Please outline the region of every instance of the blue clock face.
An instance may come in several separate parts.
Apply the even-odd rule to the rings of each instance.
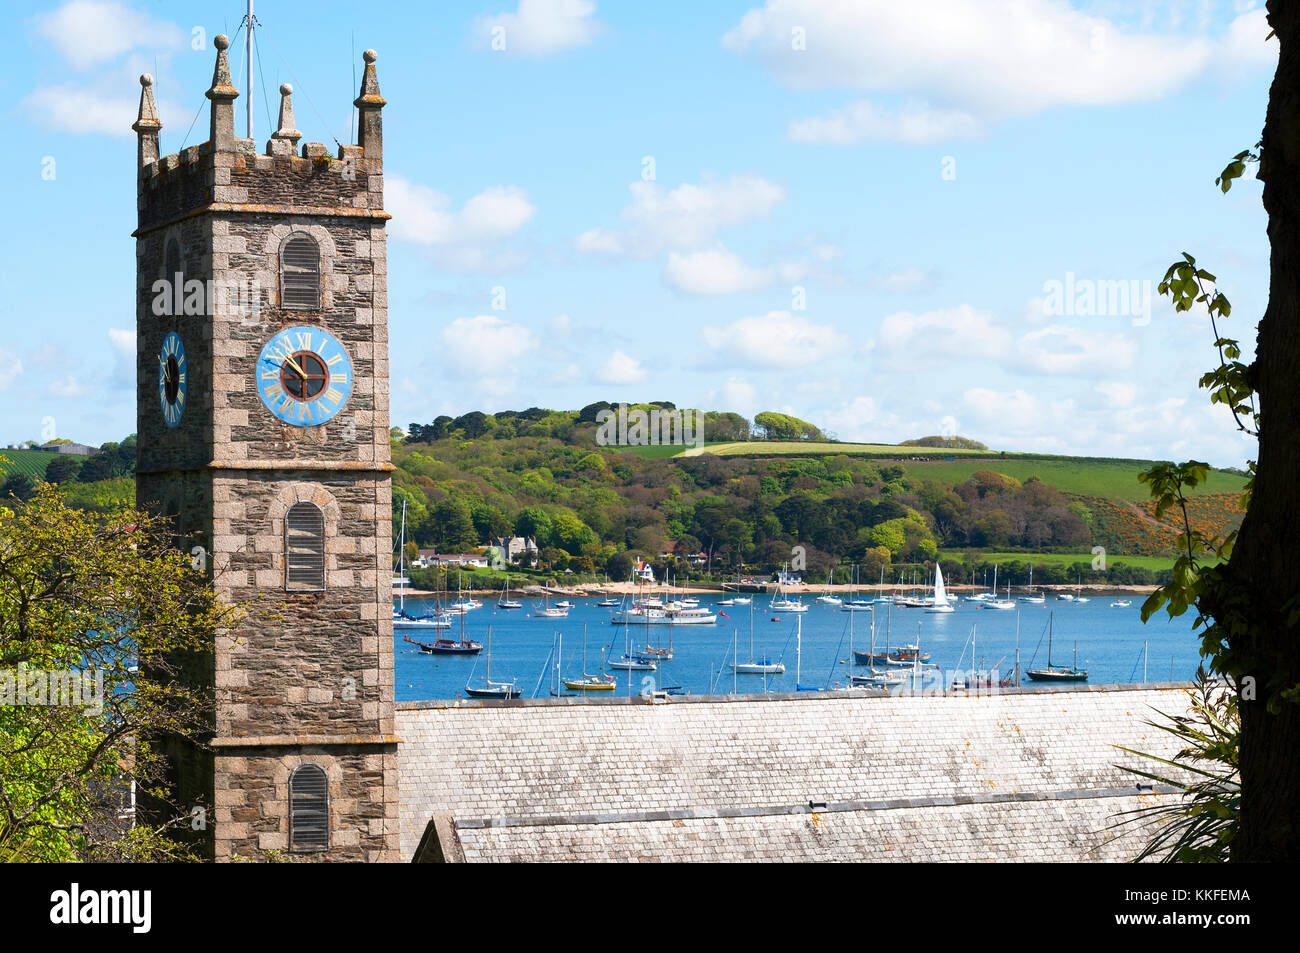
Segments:
[[[291,425],[304,427],[320,425],[332,419],[344,406],[352,392],[353,374],[349,357],[341,342],[327,331],[310,325],[286,328],[275,335],[263,347],[257,363],[257,389],[262,402],[280,420]]]
[[[158,385],[161,407],[165,422],[170,428],[178,427],[184,411],[187,388],[186,354],[180,337],[175,331],[167,333],[159,350],[159,376]]]

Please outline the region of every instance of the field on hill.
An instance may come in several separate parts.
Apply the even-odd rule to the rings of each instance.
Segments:
[[[981,559],[986,563],[998,563],[1007,564],[1015,562],[1033,565],[1037,567],[1052,566],[1060,566],[1069,567],[1079,563],[1089,567],[1094,557],[1090,552],[1080,553],[1059,553],[981,552]],[[1129,565],[1157,571],[1171,569],[1174,560],[1174,556],[1108,555],[1107,566]],[[962,555],[961,551],[945,552],[941,554],[944,559],[957,558]]]
[[[1042,456],[982,451],[866,444],[755,442],[726,443],[707,446],[704,452],[721,456],[818,456],[839,454],[890,459],[918,479],[933,479],[953,485],[967,481],[977,470],[992,470],[1022,481],[1034,476],[1066,493],[1133,501],[1149,499],[1148,488],[1137,481],[1137,474],[1148,465],[1146,461],[1105,458]],[[1240,493],[1246,480],[1241,475],[1213,469],[1195,493]],[[679,455],[683,457],[697,455],[701,452],[692,448]]]
[[[689,448],[678,455],[685,457],[707,453],[723,456],[740,456],[799,455],[816,456],[830,454],[842,454],[870,457],[921,456],[942,459],[949,456],[998,456],[988,451],[910,446],[804,441],[783,442],[779,441],[741,441],[709,444],[703,449]]]
[[[40,479],[44,478],[46,467],[57,455],[53,453],[42,451],[6,449],[0,449],[0,457],[9,464],[0,464],[6,475],[25,474],[35,479]]]

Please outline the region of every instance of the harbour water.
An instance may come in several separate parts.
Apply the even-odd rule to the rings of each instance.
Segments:
[[[876,650],[917,642],[941,671],[926,686],[950,685],[956,672],[991,671],[1014,675],[1018,645],[1022,671],[1047,665],[1049,616],[1053,622],[1052,662],[1058,666],[1076,663],[1089,673],[1087,684],[1136,683],[1146,681],[1188,680],[1200,664],[1192,612],[1172,621],[1162,612],[1143,625],[1139,616],[1143,595],[1092,593],[1085,604],[1048,597],[1045,605],[1021,602],[1013,612],[985,609],[965,600],[949,615],[877,604],[874,612],[849,612],[802,597],[809,610],[798,614],[770,610],[771,596],[755,595],[751,606],[717,606],[724,594],[699,595],[701,606],[721,613],[716,624],[675,626],[612,625],[608,608],[597,607],[598,597],[575,597],[567,618],[551,619],[534,616],[543,601],[522,598],[523,609],[499,610],[491,598],[464,616],[464,637],[486,644],[491,625],[492,681],[515,681],[524,697],[547,697],[556,686],[556,648],[563,642],[558,674],[567,679],[583,675],[583,636],[586,629],[586,672],[614,675],[616,688],[604,695],[634,695],[673,688],[692,695],[796,691],[796,618],[802,616],[800,686],[823,689],[847,686],[850,673],[866,674],[867,666],[852,664],[849,623],[851,616],[853,650],[869,650],[873,614],[876,622]],[[429,655],[404,640],[403,635],[428,642],[439,636],[461,638],[460,618],[448,630],[395,631],[396,698],[399,702],[464,698],[466,684],[482,685],[487,652],[476,655]],[[649,645],[667,647],[670,636],[673,658],[653,671],[621,671],[604,668],[603,657],[616,658]],[[755,656],[784,662],[782,675],[734,674],[732,661],[749,662],[751,624]],[[434,610],[434,602],[408,597],[405,610],[414,615]],[[970,645],[972,625],[975,629],[974,665]],[[1131,601],[1128,607],[1111,606],[1117,600]]]

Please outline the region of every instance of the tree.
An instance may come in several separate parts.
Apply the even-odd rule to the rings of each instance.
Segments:
[[[966,449],[983,451],[988,449],[985,444],[971,439],[958,436],[940,436],[936,435],[902,441],[899,446],[912,446],[936,448]]]
[[[1238,656],[1229,660],[1233,675],[1252,677],[1259,686],[1258,696],[1241,705],[1240,769],[1243,793],[1241,827],[1231,849],[1233,861],[1300,861],[1300,761],[1293,755],[1300,743],[1300,568],[1295,541],[1300,538],[1300,415],[1300,368],[1294,358],[1300,348],[1300,290],[1294,279],[1300,268],[1300,153],[1293,134],[1300,120],[1300,10],[1295,3],[1268,0],[1268,20],[1280,43],[1280,58],[1270,93],[1262,140],[1259,169],[1271,245],[1269,302],[1257,331],[1256,358],[1245,379],[1259,393],[1259,453],[1249,506],[1228,563],[1219,569],[1205,606]]]
[[[29,475],[22,473],[15,473],[6,478],[0,488],[0,500],[12,498],[22,501],[29,500],[36,492],[36,481]]]
[[[121,794],[132,779],[153,804],[166,803],[165,766],[156,738],[194,734],[203,729],[201,698],[178,679],[178,664],[238,621],[241,611],[218,601],[213,588],[194,572],[188,555],[169,549],[170,529],[132,507],[101,516],[69,508],[52,486],[45,485],[29,502],[0,505],[0,861],[37,861],[163,859],[183,856],[165,832],[173,821],[143,822],[123,833],[118,817]],[[72,683],[83,690],[79,703],[51,704],[53,686]],[[167,816],[189,822],[189,810],[172,808]],[[17,704],[20,677],[26,697],[39,703]]]
[[[48,463],[45,472],[45,479],[51,483],[59,484],[75,480],[82,466],[82,460],[76,456],[69,454],[59,454]]]
[[[513,529],[511,521],[498,509],[486,504],[480,504],[472,507],[472,519],[478,539],[490,541],[511,535]]]
[[[566,512],[559,512],[552,517],[549,541],[554,545],[564,550],[571,555],[578,555],[584,547],[595,539],[593,531],[574,514]]]
[[[443,552],[453,553],[466,551],[477,543],[475,529],[468,506],[463,500],[452,498],[441,502],[435,506],[431,516],[437,546]]]
[[[792,416],[774,412],[761,412],[754,417],[755,427],[763,438],[771,440],[804,440],[815,441],[825,439],[821,431],[812,424]]]
[[[514,525],[515,533],[524,538],[533,538],[539,547],[545,546],[551,542],[552,522],[551,515],[540,507],[533,506],[522,509],[516,517]]]
[[[610,556],[606,562],[605,570],[610,579],[615,582],[622,582],[630,579],[633,571],[633,559],[627,552],[617,552]]]
[[[1271,246],[1269,301],[1257,328],[1254,363],[1243,364],[1237,341],[1220,335],[1218,322],[1230,318],[1230,305],[1217,288],[1216,278],[1186,253],[1167,270],[1159,291],[1170,296],[1180,313],[1202,304],[1208,310],[1220,363],[1199,381],[1211,394],[1211,402],[1227,406],[1241,431],[1258,437],[1258,456],[1245,494],[1246,513],[1238,532],[1220,540],[1194,530],[1187,515],[1187,490],[1203,480],[1209,469],[1205,463],[1160,464],[1141,474],[1157,503],[1157,516],[1170,509],[1182,513],[1181,553],[1173,568],[1173,580],[1155,592],[1142,607],[1144,620],[1164,606],[1172,617],[1195,605],[1204,654],[1214,672],[1231,678],[1239,698],[1241,799],[1239,823],[1230,831],[1232,862],[1300,861],[1300,760],[1293,756],[1300,740],[1300,563],[1295,542],[1300,536],[1300,370],[1294,357],[1300,348],[1300,288],[1294,279],[1300,268],[1300,149],[1293,134],[1300,120],[1300,4],[1268,0],[1268,21],[1279,43],[1279,61],[1270,92],[1263,133],[1256,152],[1241,151],[1216,180],[1225,193],[1249,162],[1257,161]],[[1205,566],[1206,557],[1227,558],[1217,565]]]

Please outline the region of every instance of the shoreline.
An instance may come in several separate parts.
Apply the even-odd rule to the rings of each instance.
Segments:
[[[644,587],[632,581],[606,584],[576,585],[546,587],[536,584],[511,589],[511,593],[523,598],[541,598],[544,594],[582,597],[600,594],[635,595]],[[1078,591],[1093,594],[1149,594],[1159,588],[1154,585],[1120,584],[1087,584],[1081,585],[1045,584],[1032,589],[1012,586],[1013,596],[1035,591],[1051,595]],[[841,584],[828,586],[802,584],[796,587],[787,587],[786,593],[792,595],[819,595],[829,591],[836,594],[854,592],[887,593],[897,591],[899,586],[873,584],[852,586]],[[730,594],[721,584],[701,584],[665,586],[660,582],[649,588],[661,594],[665,591],[683,594]],[[393,586],[394,599],[403,591],[406,596],[418,598],[439,597],[444,592]],[[983,586],[945,583],[948,592],[967,594],[985,591]],[[502,595],[502,589],[463,589],[460,594],[477,598]],[[770,592],[750,591],[744,595],[775,595],[775,583],[765,583],[774,587]],[[914,592],[919,587],[902,587],[904,592]],[[449,599],[454,593],[445,593]]]

